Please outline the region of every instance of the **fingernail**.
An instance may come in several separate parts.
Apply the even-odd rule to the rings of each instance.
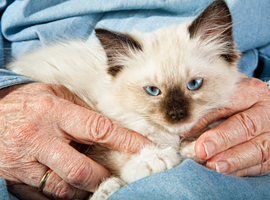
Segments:
[[[210,141],[205,141],[207,142],[202,143],[205,149],[205,152],[207,156],[207,158],[211,157],[214,153],[215,152],[215,148],[214,144]]]
[[[229,167],[227,162],[223,161],[219,161],[221,162],[217,162],[215,165],[216,167],[216,171],[220,173],[224,173],[228,171]]]

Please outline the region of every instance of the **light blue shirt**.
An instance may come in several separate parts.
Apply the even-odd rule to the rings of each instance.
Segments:
[[[213,0],[68,0],[0,0],[0,10],[5,10],[1,18],[0,53],[0,88],[12,85],[31,82],[33,80],[8,71],[3,68],[11,58],[21,55],[38,47],[50,44],[57,40],[69,40],[78,39],[87,41],[94,36],[92,27],[100,27],[120,31],[131,31],[136,30],[147,32],[163,27],[193,19]],[[270,175],[257,177],[249,177],[243,178],[226,176],[210,170],[190,160],[186,161],[174,169],[152,175],[126,186],[113,195],[110,199],[229,199],[270,199]],[[234,34],[237,47],[242,53],[242,57],[238,65],[240,71],[249,76],[270,79],[270,0],[226,0],[231,10],[234,23]],[[0,177],[0,199],[14,199],[7,192],[5,182]]]
[[[212,0],[189,1],[183,0],[116,0],[112,1],[106,0],[91,1],[87,0],[48,0],[44,1],[30,0],[17,1],[5,0],[0,0],[0,9],[4,9],[8,5],[1,19],[0,54],[0,88],[15,84],[32,81],[29,79],[4,70],[4,65],[12,58],[27,52],[37,47],[50,44],[57,40],[69,40],[78,39],[87,40],[94,36],[92,27],[99,27],[111,29],[119,31],[129,31],[138,30],[144,32],[152,31],[162,27],[180,23],[192,19],[202,11]],[[260,65],[262,73],[258,75],[261,78],[270,76],[270,15],[269,0],[249,0],[248,2],[244,0],[227,0],[228,4],[231,10],[234,23],[234,32],[237,48],[243,53],[239,65],[239,70],[249,76],[254,76],[255,69]]]

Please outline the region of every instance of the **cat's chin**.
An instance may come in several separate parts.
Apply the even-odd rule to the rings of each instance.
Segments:
[[[168,127],[167,127],[170,133],[173,134],[179,135],[181,137],[186,137],[190,132],[192,128],[196,123],[197,122],[177,122],[177,123]]]

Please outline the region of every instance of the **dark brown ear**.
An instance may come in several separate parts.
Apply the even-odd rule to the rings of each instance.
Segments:
[[[223,0],[215,0],[195,19],[189,27],[190,38],[200,37],[200,39],[210,41],[208,42],[214,41],[226,45],[223,47],[227,50],[226,54],[220,55],[225,58],[226,61],[233,63],[237,61],[239,57],[238,53],[235,50],[235,46],[233,37],[232,26],[232,19],[230,11],[225,1]]]
[[[95,29],[95,33],[104,49],[106,53],[109,67],[107,72],[113,76],[115,76],[125,67],[120,64],[118,64],[117,60],[123,56],[131,56],[131,51],[135,52],[138,51],[142,51],[142,48],[140,44],[133,38],[130,35],[122,33],[111,31],[105,29],[97,28],[99,29]]]

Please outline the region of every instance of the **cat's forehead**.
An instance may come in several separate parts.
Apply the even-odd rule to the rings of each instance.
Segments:
[[[181,81],[184,79],[188,79],[192,76],[195,76],[204,73],[204,68],[203,66],[207,64],[205,60],[199,61],[198,56],[193,54],[198,54],[195,47],[194,42],[190,40],[188,31],[187,30],[188,24],[184,24],[180,26],[174,26],[164,29],[162,29],[148,35],[143,42],[144,46],[144,52],[146,57],[146,61],[150,69],[149,73],[154,72],[155,78],[162,77],[160,76],[167,77],[167,81],[176,82]]]
[[[145,35],[143,43],[144,49],[150,53],[152,52],[158,56],[174,56],[178,54],[178,57],[182,55],[189,47],[190,49],[190,40],[188,30],[188,25],[191,23],[184,23],[186,24],[177,25],[161,29],[151,33]]]
[[[192,80],[198,78],[205,78],[222,76],[223,77],[231,73],[232,68],[229,63],[217,55],[216,49],[220,47],[217,45],[215,46],[204,43],[196,38],[190,38],[190,34],[188,30],[190,23],[179,25],[177,25],[158,30],[155,32],[144,34],[135,34],[136,38],[142,46],[142,50],[137,54],[136,59],[131,60],[135,62],[128,70],[132,78],[137,77],[139,81],[143,79],[150,82],[149,84],[153,83],[153,85],[159,86],[160,84],[165,85],[176,86],[180,85],[184,87]],[[134,76],[137,72],[139,76]],[[137,70],[139,66],[140,70]]]

